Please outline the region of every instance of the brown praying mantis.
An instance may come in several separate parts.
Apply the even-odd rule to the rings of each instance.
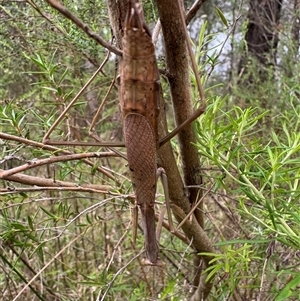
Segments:
[[[127,151],[127,157],[132,183],[136,198],[136,204],[141,211],[143,229],[145,238],[146,264],[158,266],[164,264],[160,261],[155,226],[155,214],[154,210],[157,178],[157,152],[160,146],[167,142],[187,125],[192,122],[205,111],[205,100],[194,57],[189,40],[185,23],[185,18],[181,8],[180,0],[176,0],[181,13],[181,21],[184,29],[187,45],[196,79],[197,85],[201,100],[201,106],[185,121],[163,139],[159,140],[158,131],[160,87],[159,72],[156,61],[155,50],[150,31],[145,23],[141,3],[137,0],[128,0],[128,7],[124,25],[124,35],[122,39],[123,52],[120,69],[119,101],[122,114],[124,138]],[[72,104],[72,101],[45,136],[44,143],[57,144],[48,140],[51,132]],[[96,121],[98,114],[96,114],[91,126],[90,133],[93,137],[100,141],[91,131]],[[115,146],[111,143],[105,146]]]

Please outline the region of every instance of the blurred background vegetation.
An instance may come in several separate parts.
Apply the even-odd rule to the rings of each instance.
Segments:
[[[225,1],[215,0],[205,2],[189,26],[199,70],[203,80],[208,106],[206,113],[197,122],[198,148],[202,165],[203,189],[208,192],[204,205],[206,219],[205,229],[215,248],[212,264],[207,273],[208,277],[216,276],[213,288],[208,300],[300,300],[300,294],[300,74],[299,51],[300,0],[237,0]],[[130,211],[133,203],[132,191],[125,159],[102,157],[45,164],[26,170],[25,176],[46,179],[65,184],[70,183],[70,189],[35,185],[27,178],[8,176],[0,181],[0,294],[3,301],[24,300],[189,300],[192,283],[192,251],[181,241],[164,229],[160,242],[162,257],[167,264],[165,269],[142,267],[136,258],[143,246],[143,237],[140,229],[136,247],[132,242]],[[0,172],[43,159],[62,155],[101,152],[104,148],[83,146],[40,147],[43,137],[57,118],[105,59],[107,51],[69,21],[43,1],[20,1],[0,0]],[[52,133],[50,139],[60,141],[95,141],[87,134],[90,124],[115,75],[115,56],[111,55],[104,67]],[[67,1],[63,3],[68,9],[108,42],[113,40],[105,1]],[[117,87],[113,86],[96,125],[96,131],[103,141],[121,142],[123,138],[118,103]],[[143,1],[147,21],[152,29],[158,17],[154,0]],[[164,69],[164,51],[161,40],[157,46],[159,66]],[[167,106],[171,106],[167,80],[161,78]],[[17,298],[18,293],[31,279],[30,286]],[[186,8],[191,7],[194,1],[185,1]],[[159,188],[158,203],[164,202]],[[177,146],[175,138],[172,144],[176,153]]]

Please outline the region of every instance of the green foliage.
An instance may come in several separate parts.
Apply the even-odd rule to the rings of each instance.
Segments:
[[[299,183],[300,176],[299,171],[300,135],[299,120],[300,108],[290,103],[291,110],[276,117],[276,122],[282,126],[282,131],[275,130],[267,131],[264,124],[267,119],[269,112],[251,108],[243,109],[235,106],[229,110],[224,110],[226,103],[226,98],[222,99],[218,97],[213,99],[209,105],[206,113],[202,116],[197,124],[198,140],[197,146],[202,157],[204,168],[216,171],[212,179],[213,191],[217,194],[224,190],[234,201],[230,210],[237,210],[243,221],[247,223],[247,228],[243,227],[245,236],[252,238],[241,247],[236,247],[236,243],[243,243],[237,239],[233,249],[231,245],[219,249],[220,253],[208,255],[213,255],[212,266],[207,269],[208,279],[216,273],[224,280],[225,287],[232,293],[238,287],[243,287],[240,281],[244,282],[250,275],[251,267],[250,262],[255,263],[257,270],[251,274],[257,274],[263,277],[258,266],[262,266],[264,258],[262,254],[264,245],[257,245],[255,241],[267,238],[277,242],[277,249],[289,250],[293,255],[300,247],[300,223],[299,198],[300,194]],[[281,275],[270,267],[267,273],[276,274],[279,280],[286,281],[286,274]],[[288,273],[293,274],[297,270],[290,265]],[[286,290],[294,297],[298,295],[287,287]],[[254,280],[251,286],[258,288],[259,284]],[[287,120],[294,120],[291,125]],[[274,284],[270,284],[275,292]],[[267,260],[274,253],[268,255]],[[284,295],[283,291],[280,295]]]
[[[221,277],[226,279],[225,284],[231,292],[234,292],[235,287],[239,285],[248,275],[249,269],[249,265],[251,260],[259,259],[261,258],[253,256],[254,251],[249,249],[252,247],[246,243],[241,247],[237,249],[232,249],[231,245],[225,246],[221,248],[221,253],[201,253],[201,255],[214,257],[211,261],[211,266],[204,272],[208,273],[206,280],[207,282],[216,275],[213,274],[220,273]]]
[[[144,0],[142,1],[143,9],[145,14],[146,24],[150,24],[156,21],[158,17],[158,13],[156,8],[155,1],[153,0]]]
[[[293,279],[289,279],[289,281],[286,285],[282,290],[280,290],[279,294],[276,296],[275,301],[280,301],[289,300],[289,298],[293,296],[297,297],[297,294],[299,299],[300,295],[298,288],[300,284],[300,277],[299,273],[295,275],[296,276],[291,278]],[[298,289],[298,293],[297,291]]]
[[[216,276],[216,282],[209,300],[256,300],[298,300],[300,283],[298,257],[300,245],[299,172],[300,133],[299,82],[299,60],[290,36],[281,33],[282,42],[279,46],[280,63],[272,69],[265,70],[268,78],[262,83],[255,75],[258,68],[257,62],[249,58],[249,67],[243,76],[244,82],[233,76],[229,95],[225,97],[216,93],[222,82],[226,82],[232,70],[222,70],[219,48],[221,44],[209,30],[209,24],[230,27],[228,12],[221,1],[216,8],[218,21],[212,16],[201,26],[195,47],[196,58],[208,101],[207,111],[196,124],[198,139],[197,147],[203,164],[203,189],[210,191],[203,205],[207,217],[205,228],[215,247],[210,266],[205,270],[207,279]],[[135,258],[143,246],[142,232],[138,231],[137,246],[133,245],[130,230],[131,185],[124,160],[112,158],[92,158],[89,165],[83,160],[54,163],[27,170],[25,175],[61,182],[75,183],[79,189],[81,185],[91,185],[87,190],[41,189],[33,185],[24,185],[11,181],[1,181],[0,206],[0,266],[3,272],[0,276],[0,295],[9,294],[4,301],[12,300],[30,280],[45,268],[41,274],[22,295],[23,300],[95,300],[106,294],[105,300],[149,300],[155,296],[160,300],[187,300],[193,279],[191,263],[194,253],[182,242],[164,230],[160,241],[162,256],[168,264],[168,270],[141,267]],[[0,2],[0,132],[40,142],[58,117],[99,66],[106,53],[73,24],[42,1],[34,1],[40,12],[27,2],[5,1]],[[114,62],[111,57],[102,72],[77,101],[51,135],[52,140],[75,140],[88,141],[88,127],[97,108],[106,93],[114,74]],[[54,150],[44,149],[16,140],[0,140],[0,169],[7,170],[26,164],[32,164],[37,159],[55,157],[70,149],[75,153],[98,152],[100,148],[61,147]],[[105,1],[64,1],[64,5],[107,40],[111,39]],[[117,91],[113,88],[95,129],[105,141],[119,134]],[[155,3],[151,0],[143,1],[147,23],[154,22],[157,18]],[[107,195],[94,187],[108,184],[113,195]],[[170,99],[168,82],[163,81],[164,97]],[[235,52],[231,59],[234,67],[240,54]],[[195,78],[191,73],[191,84],[195,87]],[[194,100],[198,99],[198,92],[193,89]],[[167,68],[161,60],[161,69]],[[219,71],[226,72],[224,79]]]
[[[46,63],[44,59],[40,54],[36,54],[36,57],[27,57],[25,53],[25,58],[30,59],[43,71],[38,71],[30,72],[34,74],[39,74],[43,75],[46,79],[46,81],[44,82],[38,82],[33,84],[40,85],[41,85],[43,89],[49,90],[54,92],[58,97],[60,97],[63,102],[67,101],[69,97],[72,92],[66,93],[68,94],[63,94],[62,85],[62,84],[67,74],[68,70],[69,69],[65,69],[60,77],[56,80],[54,75],[57,73],[56,70],[59,66],[61,64],[56,64],[54,63],[55,53],[51,56],[50,62]]]

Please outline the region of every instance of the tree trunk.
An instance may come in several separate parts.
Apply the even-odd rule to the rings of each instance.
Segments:
[[[296,51],[297,49],[298,51],[300,44],[300,7],[300,0],[294,0],[294,8],[295,16],[293,21],[292,30],[292,37],[294,41]]]
[[[285,66],[284,66],[286,70],[286,74],[289,78],[293,78],[295,75],[297,76],[298,74],[295,74],[295,70],[294,66],[298,63],[298,58],[300,42],[300,0],[294,0],[294,17],[292,21],[291,36],[291,47],[289,47],[287,59],[288,60]]]
[[[258,75],[262,80],[266,78],[267,74],[262,70],[266,67],[274,66],[275,62],[277,45],[278,45],[278,28],[282,4],[282,0],[250,0],[250,5],[248,15],[248,28],[245,36],[246,48],[250,57],[257,59],[259,66]],[[246,53],[245,55],[241,60],[239,66],[239,73],[243,72],[243,69],[247,69],[247,65],[249,64],[249,58]]]
[[[180,12],[176,1],[165,1],[159,0],[157,4],[162,27],[166,51],[166,57],[167,69],[169,73],[169,81],[176,123],[178,125],[184,122],[193,112],[193,106],[191,94],[189,63],[189,57],[186,46],[183,28],[179,21],[180,19]],[[194,185],[202,185],[202,178],[199,176],[201,167],[198,154],[196,148],[191,144],[196,142],[195,132],[192,124],[180,132],[178,136],[184,180],[185,186]],[[199,256],[195,254],[194,262],[195,272],[194,283],[194,287],[198,287],[200,283],[201,268],[200,262],[201,260]],[[196,219],[200,227],[204,228],[203,212],[202,208],[203,202],[195,212]],[[188,195],[190,204],[196,203],[197,195],[201,195],[198,189],[188,189]]]

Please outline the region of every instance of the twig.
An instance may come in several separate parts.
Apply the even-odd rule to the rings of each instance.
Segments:
[[[108,285],[108,286],[103,295],[101,299],[100,300],[102,290],[100,290],[98,295],[96,301],[101,301],[105,300],[105,298],[109,290],[112,286],[117,277],[135,260],[145,251],[143,249],[141,252],[134,257],[123,267],[116,273],[115,274],[112,280]]]
[[[116,199],[115,198],[114,196],[113,198],[107,199],[106,199],[87,208],[80,212],[73,218],[69,221],[68,222],[65,226],[62,227],[62,229],[58,235],[56,235],[56,236],[44,241],[44,243],[56,239],[60,238],[62,235],[70,225],[74,222],[80,217],[85,214],[90,212],[104,205],[110,200]]]
[[[53,26],[55,26],[56,29],[61,33],[65,35],[66,33],[67,32],[63,31],[61,27],[57,26],[56,25],[47,15],[48,14],[43,13],[39,7],[35,4],[33,0],[26,0],[26,2],[30,5],[44,18]]]
[[[118,156],[113,152],[104,152],[100,153],[94,152],[93,153],[89,153],[75,154],[66,155],[50,157],[46,159],[34,160],[29,161],[25,164],[8,170],[0,170],[0,178],[4,179],[8,177],[9,176],[40,166],[48,164],[52,164],[58,162],[63,162],[67,161],[78,160],[86,158],[92,158],[113,157]]]
[[[82,236],[85,234],[83,233],[81,233],[73,239],[62,249],[41,269],[27,284],[23,287],[17,295],[12,301],[16,301],[29,286],[34,282],[36,278],[40,276],[53,262],[67,249],[77,240]]]
[[[235,20],[223,43],[218,53],[215,58],[215,61],[217,61],[219,57],[220,57],[227,42],[229,38],[234,31],[238,21],[241,17],[243,15],[239,15]],[[208,73],[207,77],[210,77],[214,69],[214,65],[212,65],[211,69]],[[243,1],[242,1],[239,8],[238,13],[241,11]]]
[[[83,22],[77,17],[70,12],[67,8],[60,3],[54,0],[45,0],[48,4],[58,11],[63,15],[70,20],[80,28],[90,37],[96,41],[98,43],[110,51],[114,53],[119,56],[122,56],[122,51],[104,40],[101,36],[98,35],[94,32],[92,30],[88,25]]]
[[[43,178],[39,176],[38,177],[21,174],[16,174],[5,177],[5,180],[10,181],[21,183],[26,185],[30,185],[34,186],[26,190],[29,191],[53,190],[62,190],[60,191],[67,190],[84,191],[93,192],[98,191],[96,192],[108,193],[111,188],[109,185],[82,184],[82,186],[72,182],[59,181],[51,179]],[[0,189],[0,191],[4,191],[8,193],[11,193],[15,191],[24,191],[24,188],[16,188],[12,188]],[[0,172],[5,172],[5,171],[0,169]]]
[[[115,254],[117,250],[128,234],[131,224],[131,221],[126,228],[123,234],[114,247],[109,262],[106,267],[106,272],[109,272],[110,267],[113,262]]]
[[[185,18],[186,20],[186,21],[187,26],[196,14],[197,12],[201,7],[207,0],[198,0],[194,2],[194,3],[187,13]]]
[[[201,102],[201,106],[197,111],[201,109],[201,107],[203,111],[205,111],[206,105],[206,101],[203,88],[201,82],[201,80],[197,70],[198,70],[194,54],[192,49],[191,44],[189,41],[189,38],[185,20],[185,16],[180,4],[179,0],[177,0],[178,5],[180,13],[181,20],[184,27],[184,28],[183,32],[186,40],[186,43],[189,55],[190,55],[190,59],[192,64],[193,70],[195,77],[199,95],[200,97]]]
[[[212,189],[213,187],[212,185],[202,196],[199,200],[200,201],[197,201],[189,212],[186,216],[180,223],[177,227],[175,231],[179,231],[177,230],[182,227],[182,226],[190,217],[193,213],[199,206],[200,204],[205,198]]]
[[[95,115],[90,126],[89,131],[89,135],[93,138],[100,143],[102,142],[100,138],[94,131],[94,127],[101,112],[113,87],[114,87],[117,75],[117,69],[115,69],[114,77],[109,88],[106,93]],[[113,152],[126,160],[127,160],[127,157],[119,151],[111,147],[106,147]]]
[[[66,150],[52,146],[47,145],[43,143],[38,142],[21,137],[16,136],[0,132],[0,138],[4,139],[5,140],[10,140],[18,142],[22,144],[29,145],[38,148],[46,150],[56,152],[54,153],[69,154],[74,154],[70,151]],[[105,170],[101,167],[98,166],[96,170],[100,172],[112,180],[116,181],[116,178],[110,173]],[[90,166],[94,166],[94,162],[91,161],[87,159],[83,159],[83,162]],[[116,183],[120,184],[119,182]],[[46,185],[41,185],[44,186]]]
[[[93,146],[100,147],[125,147],[125,146],[124,142],[99,142],[87,141],[89,142],[81,141],[64,141],[52,140],[48,140],[46,141],[47,145],[52,145],[71,146],[84,146],[89,147]],[[120,157],[123,157],[123,153],[122,156]]]
[[[275,241],[271,241],[268,246],[266,250],[266,257],[264,261],[262,272],[261,281],[260,283],[259,294],[257,298],[257,301],[260,301],[261,299],[261,295],[262,293],[264,280],[265,276],[265,272],[268,261],[271,256],[274,252],[275,245]]]
[[[68,36],[68,34],[66,30],[64,30],[59,26],[52,21],[48,14],[43,13],[37,4],[32,0],[24,0],[30,5],[44,18],[51,24],[51,26],[55,27],[56,30],[65,36]],[[83,55],[92,65],[97,66],[98,66],[98,63],[91,57],[87,53],[82,50],[79,50]]]
[[[102,69],[108,60],[110,55],[110,52],[108,52],[104,60],[100,66],[92,76],[87,82],[81,89],[68,105],[65,109],[55,121],[50,128],[43,138],[43,142],[46,143],[46,142],[49,137],[51,133],[54,129],[61,121],[65,115],[70,109],[73,105],[78,99],[81,95],[94,79]],[[45,0],[48,1],[50,0]]]

